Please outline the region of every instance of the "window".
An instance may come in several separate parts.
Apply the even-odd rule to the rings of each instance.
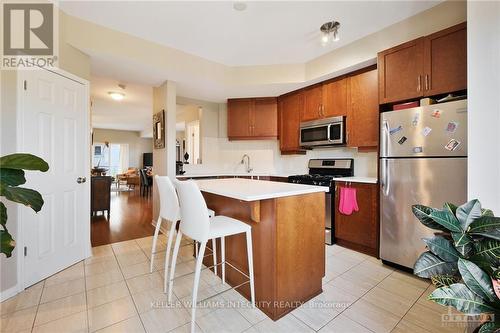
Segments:
[[[107,175],[115,176],[115,175],[123,172],[127,169],[128,165],[128,145],[113,144],[95,143],[93,146],[93,161],[92,163],[93,167],[99,167],[103,168],[108,169]]]

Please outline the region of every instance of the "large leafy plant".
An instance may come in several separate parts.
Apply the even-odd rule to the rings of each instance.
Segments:
[[[20,203],[32,208],[36,212],[40,211],[44,203],[42,196],[37,191],[19,186],[26,183],[24,170],[33,170],[45,172],[49,169],[48,164],[42,159],[36,156],[29,154],[17,153],[0,157],[0,195],[13,202]],[[6,257],[10,257],[15,247],[15,242],[8,230],[7,225],[7,210],[3,202],[0,201],[0,253],[6,254]]]
[[[437,231],[433,237],[423,239],[427,246],[428,250],[420,255],[414,266],[414,274],[420,277],[429,278],[437,288],[429,297],[430,300],[445,306],[451,306],[464,313],[470,315],[486,314],[488,321],[483,323],[479,329],[481,333],[500,331],[500,304],[498,282],[500,275],[500,217],[494,217],[492,210],[482,209],[479,200],[472,200],[458,207],[447,202],[441,210],[421,205],[411,206],[414,214],[422,224]]]

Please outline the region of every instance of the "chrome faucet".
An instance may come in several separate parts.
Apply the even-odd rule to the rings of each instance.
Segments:
[[[245,154],[244,154],[241,161],[241,164],[245,164],[246,168],[246,172],[249,173],[253,170],[250,166],[250,159],[249,155]],[[247,163],[245,163],[245,158],[247,158]]]

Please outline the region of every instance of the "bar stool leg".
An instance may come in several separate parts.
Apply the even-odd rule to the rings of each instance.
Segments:
[[[251,231],[247,231],[246,233],[247,253],[248,259],[249,275],[250,283],[251,299],[252,307],[255,308],[255,298],[254,281],[253,260],[252,239],[251,235]]]
[[[204,254],[207,242],[202,242],[200,247],[200,251],[199,255],[197,259],[194,278],[193,286],[191,312],[191,332],[195,333],[195,320],[197,296],[198,289],[201,272],[201,268]]]
[[[151,248],[150,269],[150,273],[154,272],[153,271],[153,267],[154,257],[155,256],[157,240],[161,225],[162,221],[162,220],[161,216],[159,216],[157,221],[153,238],[152,249]]]
[[[199,249],[199,245],[197,241],[194,241],[195,247],[195,258],[199,257],[198,256]]]
[[[170,257],[173,239],[174,234],[176,233],[176,229],[175,229],[177,222],[171,222],[171,226],[169,232],[167,243],[166,253],[165,258],[164,277],[164,293],[168,292],[167,291],[167,281],[169,266]]]
[[[177,234],[174,249],[172,260],[172,265],[171,265],[169,282],[168,291],[168,299],[167,299],[170,304],[171,300],[173,289],[173,282],[175,275],[175,271],[177,258],[181,241],[182,235],[181,231],[179,230]]]
[[[225,262],[225,237],[221,237],[221,253],[222,271],[222,283],[225,284],[225,267],[226,269]]]
[[[217,254],[216,243],[216,239],[212,239],[213,258],[213,265],[216,265],[217,263]],[[214,266],[214,272],[216,276],[217,274],[217,266]]]

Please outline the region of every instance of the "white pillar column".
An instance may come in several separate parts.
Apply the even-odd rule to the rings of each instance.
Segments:
[[[153,148],[153,170],[155,174],[162,176],[169,176],[172,180],[175,179],[175,161],[176,157],[175,148],[175,141],[176,103],[176,87],[175,82],[169,81],[165,81],[163,84],[153,89],[153,114],[165,110],[165,131],[162,133],[165,139],[165,148],[161,149],[157,149]],[[159,207],[159,199],[156,186],[153,186],[153,221],[156,221],[158,217]]]

